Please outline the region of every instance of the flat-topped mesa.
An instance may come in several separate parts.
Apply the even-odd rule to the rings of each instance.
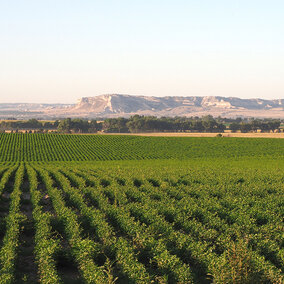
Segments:
[[[168,112],[168,115],[176,115],[185,114],[186,112],[202,111],[211,111],[224,109],[225,110],[254,110],[271,109],[276,108],[283,111],[284,99],[273,100],[253,99],[243,99],[231,97],[208,96],[204,97],[192,96],[187,97],[175,96],[160,97],[148,96],[137,96],[117,94],[107,94],[93,97],[85,97],[80,99],[78,103],[74,108],[74,110],[85,112],[88,111],[99,114],[131,114],[136,113],[155,114],[160,115],[160,112]]]
[[[203,97],[199,96],[167,96],[163,97],[151,96],[142,96],[118,94],[105,94],[91,97],[83,97],[75,104],[0,104],[0,118],[16,117],[21,119],[42,117],[46,119],[66,117],[98,118],[102,117],[128,117],[135,114],[157,116],[157,117],[166,116],[174,117],[175,116],[202,116],[209,115],[227,117],[240,117],[279,118],[284,119],[284,99],[267,100],[258,98],[254,99],[243,99],[235,97],[207,96]]]

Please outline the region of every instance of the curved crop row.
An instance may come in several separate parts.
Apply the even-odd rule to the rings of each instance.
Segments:
[[[20,225],[23,220],[23,216],[20,211],[21,187],[23,181],[24,173],[24,165],[22,164],[18,169],[16,173],[13,191],[10,196],[11,200],[9,210],[9,214],[6,219],[6,233],[3,240],[3,244],[0,253],[0,283],[12,283],[15,278],[15,263],[17,255],[17,248],[19,243]]]

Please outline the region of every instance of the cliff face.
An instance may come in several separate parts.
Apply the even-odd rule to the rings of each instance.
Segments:
[[[166,116],[202,116],[210,114],[214,116],[233,117],[241,116],[246,117],[251,117],[284,118],[284,99],[273,100],[253,99],[243,99],[232,97],[222,97],[214,96],[200,97],[194,96],[184,97],[176,96],[158,97],[138,96],[114,94],[89,97],[84,97],[79,100],[77,104],[72,105],[46,104],[0,104],[0,118],[10,117],[23,118],[40,117],[44,118],[65,117],[83,117],[87,118],[129,116],[136,114],[143,115]]]
[[[242,113],[246,111],[249,113],[249,116],[253,116],[254,111],[257,117],[259,111],[264,111],[264,113],[273,112],[281,113],[284,118],[284,99],[276,100],[248,99],[244,99],[229,97],[214,97],[210,96],[206,97],[198,97],[194,96],[188,97],[175,97],[177,96],[159,97],[133,96],[128,95],[111,94],[109,95],[102,95],[94,97],[87,97],[81,98],[75,106],[69,110],[70,112],[84,115],[88,114],[92,116],[126,116],[134,114],[155,115],[159,116],[166,115],[170,116],[181,115],[194,115],[198,113],[211,114],[223,112],[224,113],[230,113],[230,116],[234,116],[234,114]]]

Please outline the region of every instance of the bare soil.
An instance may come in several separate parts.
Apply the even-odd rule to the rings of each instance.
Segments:
[[[145,136],[166,137],[217,137],[215,136],[219,133],[168,133],[163,132],[159,133],[103,133],[103,135],[128,135]],[[233,137],[252,138],[284,138],[284,133],[221,133],[223,137]]]

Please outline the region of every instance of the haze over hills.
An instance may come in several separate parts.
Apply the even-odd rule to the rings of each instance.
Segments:
[[[128,117],[135,114],[143,115],[164,116],[201,116],[210,114],[214,116],[233,117],[249,117],[284,118],[284,99],[271,100],[259,99],[243,99],[232,97],[206,96],[207,97],[191,96],[185,97],[177,96],[157,97],[110,94],[108,95],[102,95],[91,97],[83,97],[75,104],[0,104],[0,118],[6,118],[10,117],[21,118],[29,118],[33,117],[48,118],[73,117],[95,118],[100,117],[117,117],[121,116]]]

